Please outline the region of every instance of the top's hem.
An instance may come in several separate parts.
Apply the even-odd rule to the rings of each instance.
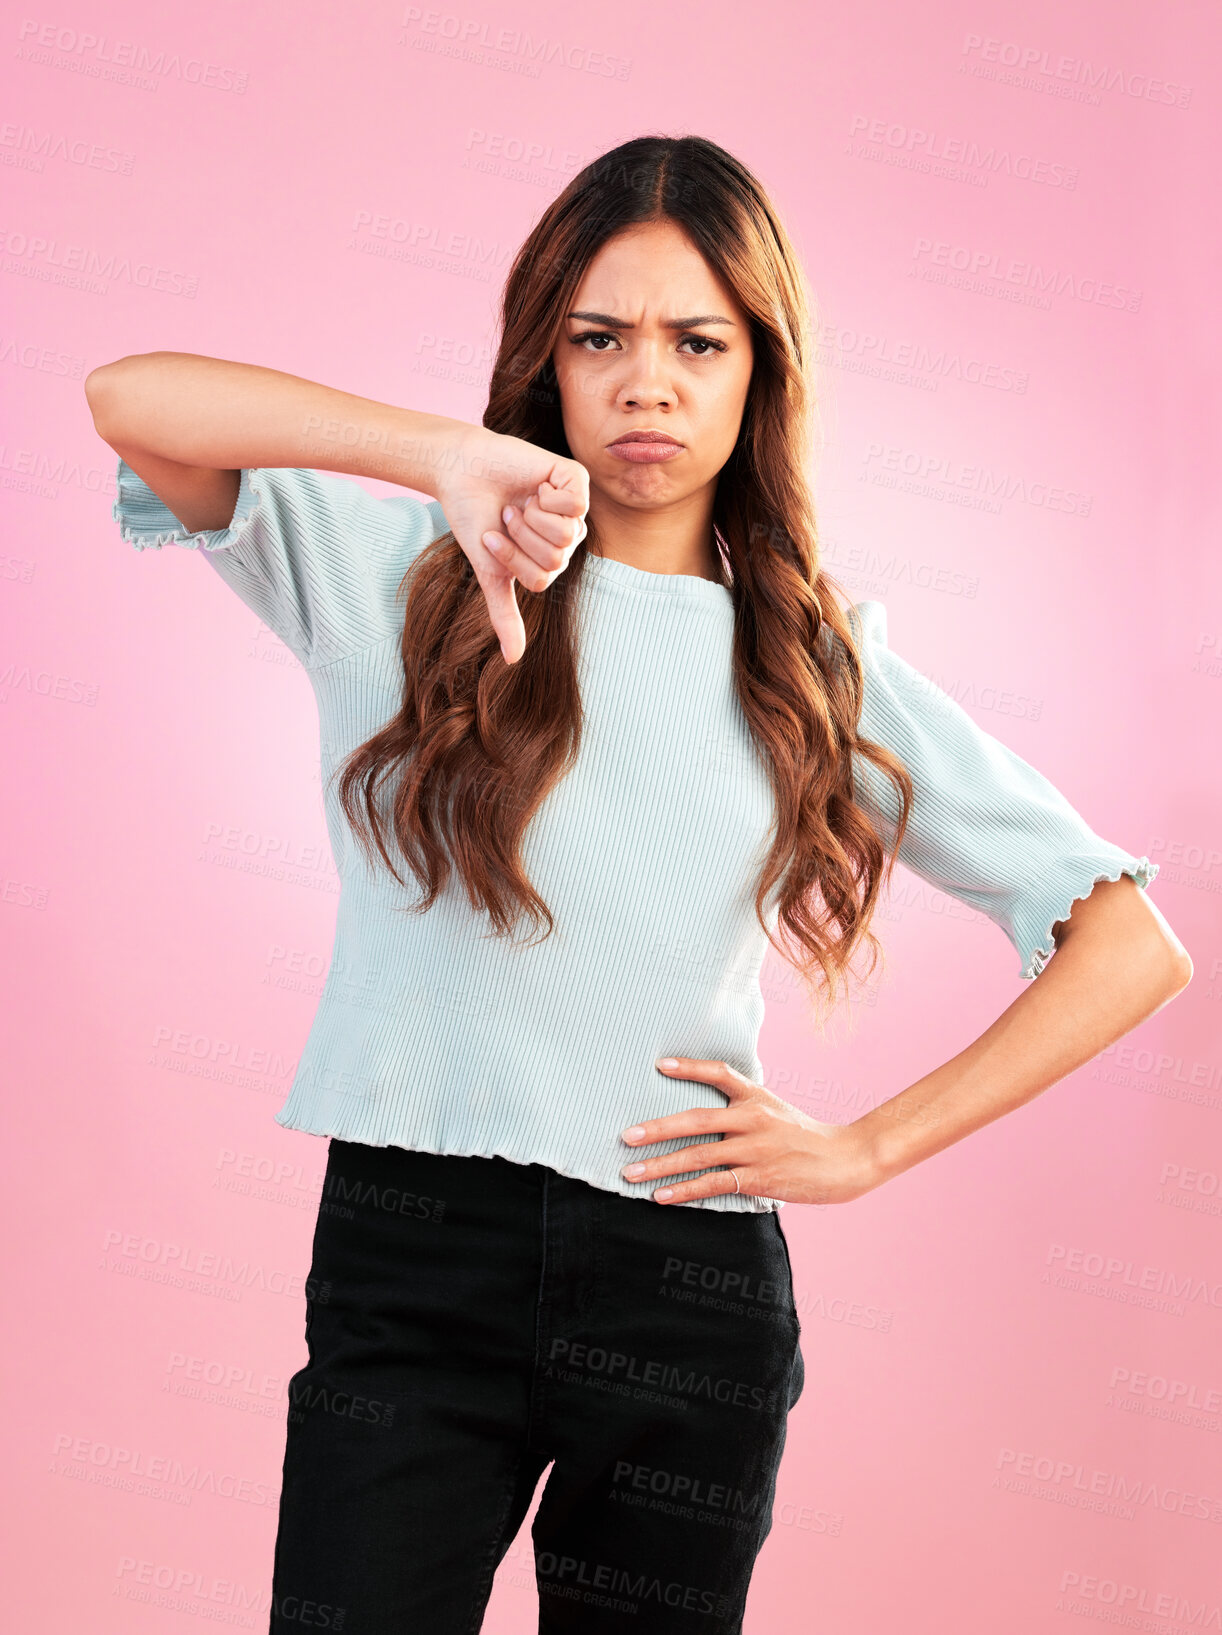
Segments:
[[[489,1147],[420,1147],[401,1141],[372,1140],[368,1137],[332,1127],[323,1120],[297,1121],[297,1116],[288,1114],[287,1108],[282,1108],[272,1116],[281,1127],[327,1139],[334,1139],[383,1148],[394,1147],[455,1157],[498,1157],[521,1165],[538,1164],[568,1178],[582,1182],[603,1192],[635,1202],[647,1203],[652,1201],[642,1188],[664,1179],[659,1176],[646,1183],[636,1183],[642,1190],[636,1193],[608,1186],[552,1160],[527,1155],[504,1145]],[[784,1205],[784,1200],[766,1198],[762,1195],[727,1193],[673,1204],[658,1204],[656,1208],[700,1208],[725,1213],[776,1214]],[[753,1199],[761,1207],[745,1207],[731,1203],[719,1203],[720,1198],[733,1199],[741,1196]]]

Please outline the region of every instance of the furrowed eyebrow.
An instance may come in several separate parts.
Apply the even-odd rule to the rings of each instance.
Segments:
[[[681,330],[703,325],[719,324],[736,327],[728,317],[717,315],[704,315],[691,317],[662,320],[663,327],[675,330]],[[575,311],[568,314],[569,319],[603,324],[608,328],[625,330],[634,329],[634,325],[618,319],[609,314],[587,311]]]

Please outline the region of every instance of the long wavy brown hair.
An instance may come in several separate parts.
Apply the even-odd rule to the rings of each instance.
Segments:
[[[864,672],[849,620],[833,595],[839,584],[821,569],[810,478],[813,405],[809,293],[791,241],[759,182],[736,158],[706,138],[648,136],[629,141],[588,164],[548,207],[518,252],[503,290],[499,344],[482,425],[569,458],[552,355],[586,266],[607,240],[637,224],[669,219],[682,229],[749,315],[755,359],[738,441],[718,480],[713,517],[717,549],[734,604],[733,679],[747,723],[768,767],[775,807],[771,847],[757,885],[755,912],[771,944],[797,972],[819,1022],[830,1013],[859,944],[869,946],[871,973],[883,950],[868,926],[893,862],[868,812],[858,802],[853,761],[864,757],[895,787],[893,847],[909,821],[912,779],[892,751],[858,736]],[[521,846],[530,819],[576,757],[582,732],[573,611],[585,560],[598,545],[593,524],[563,573],[540,594],[516,587],[527,639],[524,657],[505,663],[471,564],[451,532],[417,555],[399,590],[405,597],[402,706],[394,718],[349,756],[338,773],[342,808],[370,864],[380,860],[406,885],[387,844],[392,838],[424,892],[411,911],[426,912],[456,869],[474,909],[486,911],[495,935],[509,934],[522,914],[550,935],[555,922],[522,867]],[[775,886],[776,934],[768,925],[768,900]]]

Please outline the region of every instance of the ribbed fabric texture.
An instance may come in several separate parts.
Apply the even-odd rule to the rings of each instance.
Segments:
[[[765,1008],[758,979],[768,943],[754,916],[754,893],[772,815],[772,791],[732,685],[733,598],[727,588],[693,576],[653,574],[603,557],[585,560],[579,605],[579,679],[585,720],[579,756],[527,829],[523,862],[555,918],[556,930],[529,947],[526,923],[511,941],[493,936],[455,876],[427,914],[403,912],[418,896],[366,862],[339,809],[332,772],[401,707],[403,610],[395,591],[415,556],[447,527],[440,505],[404,493],[377,499],[351,479],[305,469],[245,470],[229,528],[190,534],[122,459],[113,516],[135,547],[201,546],[213,568],[304,663],[318,698],[327,822],[341,887],[332,964],[291,1090],[275,1119],[284,1127],[370,1144],[534,1162],[629,1197],[648,1197],[660,1183],[624,1181],[621,1166],[717,1136],[683,1138],[631,1150],[619,1138],[628,1125],[725,1100],[713,1086],[667,1077],[653,1066],[663,1054],[725,1061],[758,1083],[764,1075],[756,1047]],[[852,610],[867,679],[860,734],[895,750],[915,780],[915,804],[898,858],[925,881],[992,918],[1019,952],[1021,977],[1034,978],[1054,952],[1050,930],[1098,880],[1128,874],[1146,887],[1159,867],[1099,837],[1051,783],[888,647],[883,604],[863,601]],[[890,839],[895,808],[890,784],[859,757],[859,791]],[[729,1192],[685,1206],[765,1213],[782,1201]]]

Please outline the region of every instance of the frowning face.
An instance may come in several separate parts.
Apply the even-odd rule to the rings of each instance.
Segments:
[[[592,509],[596,496],[636,510],[670,506],[713,484],[734,448],[740,429],[754,361],[748,317],[681,229],[668,220],[628,229],[607,242],[591,261],[572,302],[552,357],[560,389],[563,424],[570,452],[590,472]]]

